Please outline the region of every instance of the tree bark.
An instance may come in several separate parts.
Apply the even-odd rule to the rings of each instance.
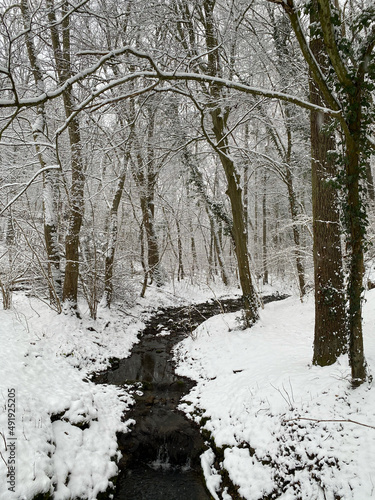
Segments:
[[[366,99],[364,86],[369,67],[368,61],[371,59],[375,46],[374,34],[363,41],[357,60],[353,61],[346,57],[338,41],[340,34],[333,22],[333,18],[331,0],[317,0],[313,7],[314,23],[318,20],[323,36],[323,47],[335,76],[340,91],[335,93],[330,89],[329,82],[324,76],[324,64],[319,64],[307,42],[300,23],[298,12],[292,0],[281,2],[277,0],[269,0],[281,4],[291,20],[292,26],[313,79],[325,102],[332,110],[341,111],[337,118],[342,129],[344,145],[344,162],[346,181],[344,186],[346,205],[344,213],[347,232],[347,243],[349,250],[349,277],[348,284],[349,316],[348,320],[349,342],[349,358],[351,366],[353,385],[358,385],[366,381],[366,362],[364,356],[362,326],[362,285],[364,270],[364,246],[367,218],[366,209],[360,194],[360,180],[363,180],[366,164],[367,144],[366,135],[369,126],[363,118],[363,104]]]
[[[229,110],[220,104],[223,97],[221,90],[215,83],[209,86],[211,102],[211,108],[210,112],[216,144],[214,146],[224,170],[227,182],[227,194],[230,200],[233,223],[232,228],[232,234],[234,242],[240,283],[243,295],[246,326],[250,326],[256,322],[259,317],[257,296],[252,281],[249,262],[247,239],[247,233],[244,218],[244,209],[240,179],[234,163],[231,157],[226,126]],[[208,74],[212,76],[220,76],[222,71],[219,52],[218,48],[220,45],[215,34],[214,17],[213,13],[215,5],[215,0],[204,0],[203,5],[205,21],[205,39],[207,48]]]
[[[56,174],[52,172],[47,172],[43,174],[43,205],[44,227],[44,234],[48,263],[48,271],[49,281],[48,285],[51,303],[57,306],[58,311],[61,312],[60,305],[62,298],[62,281],[60,263],[60,254],[58,246],[57,214],[56,203],[55,180]],[[49,137],[46,134],[47,127],[45,106],[42,102],[37,108],[37,116],[33,128],[33,137],[37,154],[41,168],[57,164],[57,160],[53,151],[52,145],[42,147],[39,145],[46,142],[50,143]],[[25,39],[27,51],[36,87],[40,90],[46,91],[43,75],[38,59],[34,41],[31,29],[31,21],[28,0],[21,0],[21,11],[26,35]]]
[[[345,118],[340,121],[343,127],[345,142],[345,170],[346,176],[345,189],[346,193],[345,222],[347,230],[347,242],[349,250],[349,277],[348,282],[349,316],[348,320],[349,328],[349,357],[352,374],[352,383],[355,387],[366,381],[366,362],[364,357],[362,323],[362,299],[364,268],[364,248],[367,219],[366,208],[361,195],[360,181],[365,178],[366,153],[366,125],[363,115],[363,104],[366,99],[364,87],[365,79],[368,68],[368,61],[371,57],[375,46],[375,36],[370,37],[363,45],[361,55],[355,63],[357,67],[355,72],[349,71],[340,47],[336,40],[337,35],[332,21],[331,0],[317,0],[319,17],[323,35],[325,48],[342,90],[346,95],[347,102],[343,101],[344,114]]]
[[[240,184],[240,180],[234,164],[229,155],[229,146],[226,139],[225,126],[222,108],[217,108],[211,111],[211,115],[213,126],[213,130],[216,138],[219,155],[227,180],[227,194],[230,200],[233,221],[232,232],[237,260],[240,283],[243,295],[245,314],[245,322],[247,326],[251,326],[259,318],[258,311],[258,303],[255,290],[253,286],[248,255],[246,230],[244,220],[244,211],[242,199],[242,190]]]
[[[147,241],[148,272],[152,281],[154,281],[158,287],[162,284],[162,279],[160,269],[160,261],[158,244],[154,224],[154,207],[153,198],[150,194],[146,197],[141,195],[140,202],[143,219],[143,223],[145,230]]]
[[[68,123],[68,132],[70,145],[71,165],[70,212],[69,216],[68,229],[65,242],[65,256],[66,262],[63,289],[63,301],[68,308],[77,311],[78,283],[79,273],[79,242],[80,232],[83,220],[84,204],[84,180],[85,180],[81,150],[81,140],[78,116],[74,116]],[[54,0],[47,0],[48,14],[52,44],[57,72],[60,84],[64,82],[72,76],[71,61],[70,28],[69,3],[64,0],[62,7],[61,35],[62,43],[60,43],[60,35],[55,11]],[[72,88],[68,86],[63,95],[63,100],[66,118],[70,117],[74,110],[74,97]]]
[[[362,148],[361,139],[361,89],[357,87],[357,93],[350,100],[350,106],[353,111],[352,120],[349,121],[349,128],[352,136],[347,138],[346,151],[347,161],[346,165],[347,183],[347,222],[349,230],[350,262],[350,270],[348,287],[349,305],[349,357],[352,375],[352,384],[356,386],[361,384],[366,378],[366,363],[364,355],[362,324],[362,300],[364,269],[364,252],[365,220],[366,216],[360,192],[360,171],[361,165],[360,152]]]
[[[263,253],[262,251],[263,259],[263,285],[268,284],[268,270],[267,247],[267,178],[266,173],[263,178],[263,187],[262,210],[262,220],[263,224],[262,231],[262,245]]]
[[[340,230],[339,208],[337,190],[330,179],[338,173],[333,160],[328,153],[336,148],[333,135],[324,130],[324,126],[328,126],[330,121],[327,115],[313,111],[310,115],[311,143],[312,195],[313,219],[313,249],[315,292],[315,318],[313,363],[322,366],[333,364],[337,359],[347,348],[347,341],[344,282],[343,275]],[[324,65],[324,45],[322,39],[314,38],[309,45],[319,65]],[[320,91],[310,76],[310,102],[322,106],[324,102]],[[311,13],[311,23],[316,22],[316,14]]]
[[[147,253],[148,275],[151,280],[155,282],[157,286],[161,286],[163,282],[160,266],[160,260],[159,247],[154,223],[155,209],[154,201],[157,176],[157,172],[155,168],[154,147],[154,138],[155,116],[156,111],[151,104],[147,111],[148,120],[147,127],[147,143],[146,152],[142,151],[142,147],[138,136],[134,135],[133,143],[136,150],[136,163],[131,161],[132,174],[140,194],[140,203],[142,214],[142,219],[146,237],[147,245]],[[129,123],[135,123],[136,117],[134,102],[131,102],[129,115]]]
[[[183,280],[185,276],[183,262],[183,256],[182,243],[180,225],[180,224],[176,217],[177,240],[178,254],[178,270],[177,277],[178,281]]]
[[[119,178],[115,193],[113,198],[110,212],[109,231],[109,242],[105,262],[104,289],[102,302],[104,307],[110,308],[113,296],[113,269],[118,233],[118,212],[126,178],[126,165],[124,164]],[[126,164],[128,159],[126,158]]]

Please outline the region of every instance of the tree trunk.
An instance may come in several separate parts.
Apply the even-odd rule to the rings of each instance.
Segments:
[[[290,165],[288,165],[285,170],[285,174],[288,192],[289,206],[293,225],[292,229],[293,233],[293,238],[295,246],[295,256],[298,279],[301,301],[302,301],[306,293],[305,274],[301,253],[300,235],[300,231],[298,225],[297,219],[298,215],[297,202],[296,195],[294,190],[292,174],[290,169]]]
[[[105,261],[105,268],[103,302],[103,306],[110,308],[113,296],[113,269],[118,233],[118,211],[124,187],[126,175],[126,170],[127,158],[126,162],[122,169],[113,199],[110,213],[109,230],[109,240],[106,258]]]
[[[315,294],[315,326],[313,363],[322,366],[333,364],[336,360],[347,348],[345,298],[342,265],[339,212],[337,190],[329,180],[337,174],[334,163],[328,152],[335,149],[335,144],[332,135],[324,131],[324,126],[329,123],[328,117],[322,113],[313,111],[310,115],[311,135],[312,200],[313,210],[313,247]],[[321,39],[312,39],[310,46],[316,59],[321,65],[324,61],[323,44]],[[310,102],[322,106],[323,100],[320,91],[310,77]],[[311,22],[316,20],[312,13]]]
[[[154,224],[154,211],[153,198],[149,196],[147,197],[141,196],[140,201],[143,219],[143,223],[145,230],[147,242],[148,270],[149,275],[152,281],[154,281],[158,287],[162,284],[162,279],[160,269],[160,262],[159,251]]]
[[[84,204],[84,173],[81,149],[81,140],[78,116],[74,116],[68,123],[68,132],[70,145],[71,165],[70,212],[69,216],[68,229],[65,242],[65,256],[66,262],[63,289],[63,301],[68,308],[77,311],[78,284],[79,272],[79,242],[80,232],[83,220]],[[54,0],[47,0],[48,14],[52,44],[57,72],[60,83],[64,82],[72,76],[71,65],[70,24],[70,17],[68,13],[70,6],[66,0],[62,4],[62,15],[61,28],[62,46],[60,42],[60,35],[58,29],[59,24],[56,17]],[[73,90],[69,85],[63,95],[63,100],[66,118],[70,117],[74,110],[74,101]]]
[[[193,227],[191,221],[190,222],[190,231],[191,235],[190,240],[191,253],[192,257],[191,268],[191,282],[194,283],[194,278],[196,271],[199,271],[198,266],[198,259],[196,246]]]
[[[243,194],[244,216],[244,221],[245,225],[246,233],[247,244],[249,244],[249,197],[248,191],[249,185],[249,166],[247,158],[244,163],[243,170]],[[245,148],[249,148],[249,126],[247,122],[245,125],[245,131],[244,138]]]
[[[256,271],[259,267],[259,233],[258,235],[259,227],[259,215],[258,210],[259,212],[258,203],[258,172],[256,167],[254,173],[254,232],[253,236],[254,242],[254,251],[253,255],[255,263]],[[257,278],[259,280],[260,273],[261,272],[257,271]]]
[[[349,126],[351,137],[347,137],[346,147],[347,198],[347,223],[349,231],[350,261],[350,270],[348,287],[349,305],[349,357],[352,375],[352,384],[356,386],[361,384],[366,378],[366,362],[364,356],[362,325],[362,301],[364,266],[365,211],[360,192],[360,178],[361,162],[360,153],[362,149],[361,138],[361,91],[359,85],[356,92],[350,99],[350,107],[352,114]]]
[[[56,194],[54,174],[53,172],[45,172],[43,180],[43,203],[44,225],[44,235],[48,260],[48,271],[51,282],[49,286],[51,303],[58,306],[58,311],[61,312],[60,305],[62,298],[62,280],[60,264],[60,254],[58,246],[57,216],[56,213]]]
[[[141,259],[141,263],[144,273],[144,278],[141,292],[140,296],[143,298],[145,294],[147,288],[148,278],[148,266],[146,266],[145,259],[144,233],[144,229],[143,222],[140,229],[140,243]]]
[[[160,260],[159,247],[156,234],[154,220],[155,211],[154,200],[157,173],[155,169],[154,146],[153,142],[154,138],[155,118],[156,110],[150,105],[147,109],[147,114],[148,118],[147,125],[147,140],[146,151],[142,150],[142,146],[138,136],[135,134],[133,139],[136,150],[136,164],[131,161],[132,170],[132,174],[140,194],[140,203],[142,214],[142,219],[146,237],[147,245],[147,253],[148,275],[152,282],[154,280],[157,286],[161,286],[163,282],[160,266]],[[129,122],[134,124],[137,116],[134,102],[130,101]]]
[[[224,285],[228,287],[229,281],[225,267],[222,251],[221,245],[218,233],[217,226],[213,217],[207,206],[206,208],[207,214],[210,222],[211,234],[211,239],[210,256],[211,254],[211,246],[212,248],[213,261],[216,255],[215,264],[215,272],[216,270],[216,259],[220,270],[220,274]]]
[[[263,259],[263,285],[268,284],[268,272],[267,249],[267,184],[267,178],[266,173],[263,178],[263,188],[262,211],[263,226],[262,235],[262,247],[263,253],[262,251]]]
[[[245,316],[245,326],[251,326],[259,318],[258,309],[258,302],[251,275],[249,261],[246,229],[244,219],[244,211],[240,179],[234,163],[231,158],[226,125],[228,118],[229,108],[223,107],[221,103],[223,96],[220,89],[217,85],[211,84],[209,90],[211,101],[210,112],[216,143],[214,147],[218,154],[225,173],[227,184],[227,194],[230,200],[233,223],[232,232],[237,260],[240,283],[243,295]],[[215,0],[203,0],[203,6],[205,21],[205,39],[207,50],[207,73],[212,76],[220,76],[222,72],[219,48],[220,44],[217,38],[214,17]]]
[[[62,282],[60,264],[60,253],[58,247],[57,214],[55,190],[55,173],[46,171],[43,175],[43,205],[44,227],[44,235],[47,254],[50,298],[51,303],[57,306],[59,312],[61,312],[60,305],[62,298]],[[33,128],[33,137],[39,162],[42,169],[49,166],[55,166],[57,162],[52,145],[41,148],[40,143],[46,143],[51,144],[49,138],[46,134],[47,125],[45,108],[44,104],[40,104],[37,109],[37,116]],[[39,62],[31,29],[31,21],[28,2],[27,0],[21,0],[21,11],[26,32],[26,46],[31,68],[33,73],[35,84],[38,89],[46,91],[42,70]]]
[[[182,243],[180,225],[176,217],[177,240],[178,252],[178,270],[177,277],[178,281],[183,280],[185,275],[184,273],[183,260]]]
[[[247,326],[251,326],[259,318],[258,311],[258,303],[255,290],[253,286],[251,275],[248,255],[246,231],[244,221],[244,211],[242,199],[242,191],[240,184],[239,177],[234,164],[229,155],[229,147],[226,138],[223,110],[220,108],[215,108],[211,113],[214,133],[216,138],[219,155],[227,180],[227,194],[230,200],[233,220],[232,232],[237,260],[240,283],[243,295],[245,314],[245,322]]]

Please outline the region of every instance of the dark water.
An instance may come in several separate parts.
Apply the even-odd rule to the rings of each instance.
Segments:
[[[116,487],[115,500],[208,500],[212,498],[206,489],[200,465],[200,455],[206,449],[198,426],[188,420],[177,409],[181,397],[189,392],[194,385],[193,381],[175,375],[171,351],[173,346],[188,335],[201,323],[206,319],[222,312],[233,312],[242,309],[242,298],[200,304],[188,307],[175,307],[160,311],[149,320],[139,343],[135,345],[129,358],[115,361],[112,368],[94,377],[94,382],[131,386],[137,403],[126,415],[127,419],[132,418],[137,422],[127,434],[118,434],[118,444],[123,456],[119,464],[120,472]],[[284,299],[285,295],[263,297],[264,302]],[[157,335],[162,332],[170,332],[169,335]]]

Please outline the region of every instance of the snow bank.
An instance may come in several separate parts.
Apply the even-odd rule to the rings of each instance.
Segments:
[[[302,304],[295,298],[267,304],[261,314],[261,319],[253,328],[244,331],[239,329],[236,314],[217,316],[206,321],[195,332],[176,347],[175,354],[178,364],[178,373],[196,380],[197,384],[181,404],[181,408],[207,430],[215,441],[210,443],[214,450],[223,455],[220,466],[229,476],[241,496],[247,500],[258,500],[273,493],[283,500],[307,499],[312,500],[341,498],[347,500],[370,499],[375,493],[375,429],[345,421],[351,420],[375,427],[375,399],[373,385],[366,384],[354,390],[349,387],[350,371],[347,360],[344,356],[333,366],[323,368],[311,366],[313,335],[313,301]],[[370,367],[375,365],[375,291],[370,291],[364,309],[365,351]],[[211,487],[220,488],[212,469],[213,455],[207,455],[204,461],[206,477]],[[232,498],[226,492],[224,498]]]
[[[99,492],[104,491],[111,485],[111,478],[117,474],[116,461],[118,457],[116,431],[126,431],[127,425],[122,422],[123,413],[132,401],[131,396],[118,387],[95,385],[87,380],[88,371],[103,369],[108,363],[108,357],[113,356],[125,357],[136,340],[136,335],[143,324],[102,311],[101,318],[96,322],[56,314],[40,302],[28,300],[25,296],[15,296],[14,309],[10,311],[0,311],[0,391],[2,403],[0,407],[0,431],[6,439],[0,438],[0,500],[18,499],[29,500],[39,493],[54,491],[55,500],[75,498],[96,499]],[[16,442],[15,493],[5,464],[10,457],[12,441]],[[8,402],[8,389],[14,389],[16,402],[14,437],[8,425],[8,417],[12,409],[12,401]]]

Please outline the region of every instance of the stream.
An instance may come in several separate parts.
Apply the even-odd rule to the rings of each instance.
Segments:
[[[94,382],[125,386],[128,390],[132,388],[136,403],[126,414],[126,418],[136,420],[130,433],[118,433],[118,443],[122,456],[119,465],[120,472],[117,480],[114,500],[208,500],[213,499],[206,488],[199,457],[206,448],[198,426],[187,418],[177,409],[180,399],[191,390],[196,383],[186,378],[175,375],[171,351],[174,345],[193,332],[196,327],[211,316],[225,312],[239,311],[242,307],[242,298],[237,298],[159,310],[147,322],[139,343],[134,346],[130,357],[119,360],[113,360],[111,368],[93,377]],[[281,295],[270,295],[262,298],[265,303],[286,298]]]

